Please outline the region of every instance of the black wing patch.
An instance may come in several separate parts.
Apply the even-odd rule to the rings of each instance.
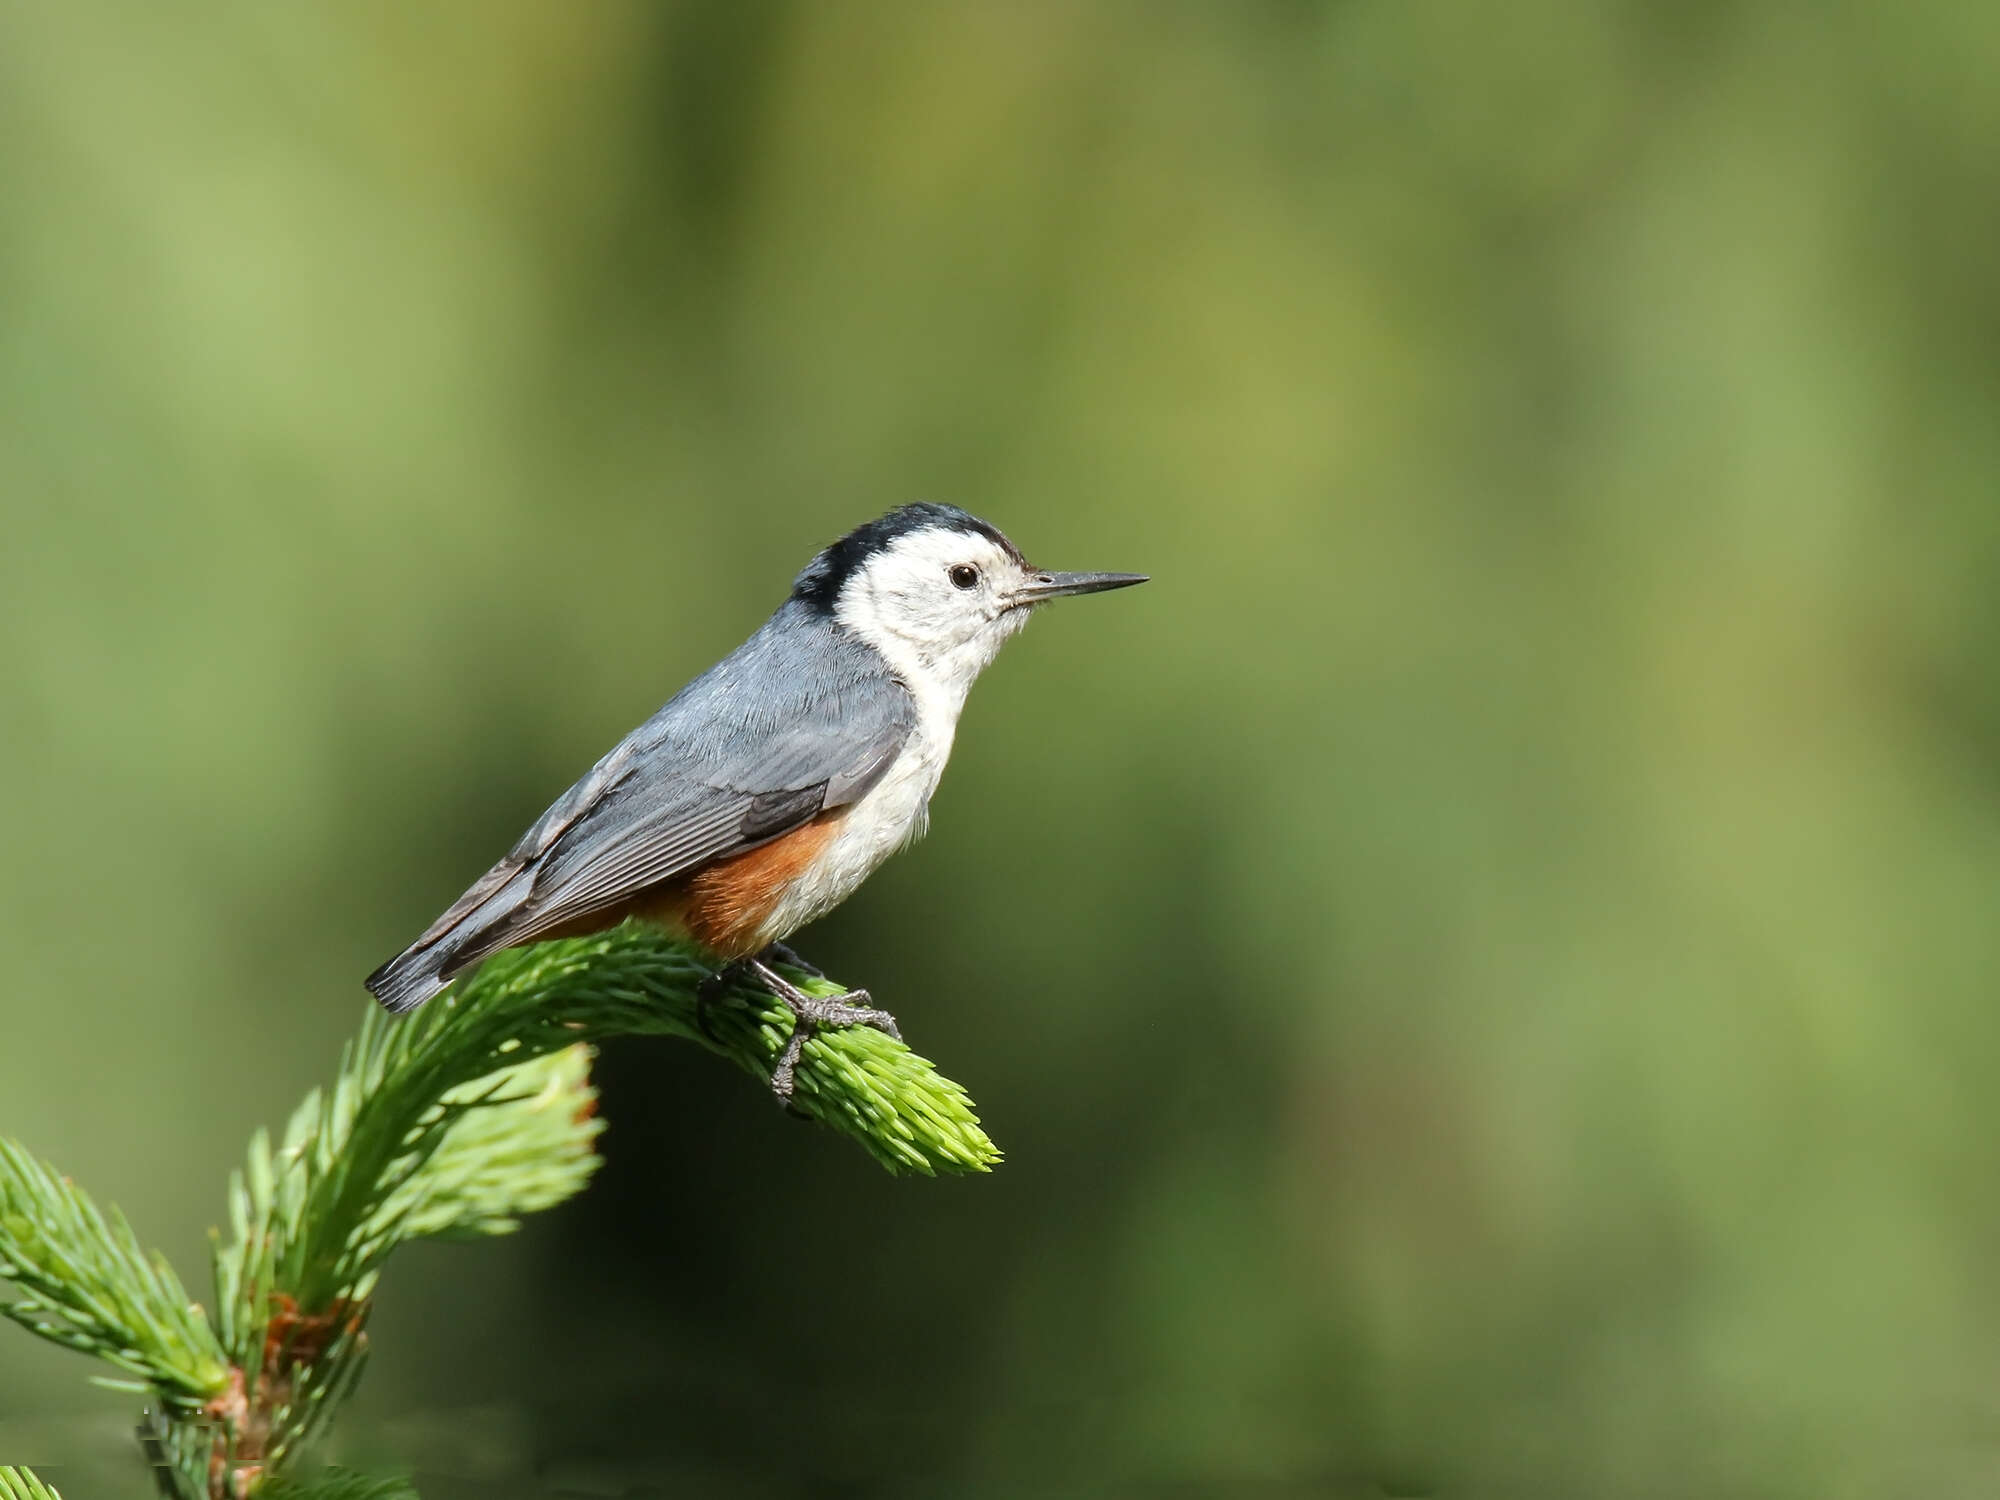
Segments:
[[[798,789],[760,794],[751,798],[741,819],[740,834],[746,842],[761,841],[803,824],[820,813],[825,805],[828,784],[823,783]]]

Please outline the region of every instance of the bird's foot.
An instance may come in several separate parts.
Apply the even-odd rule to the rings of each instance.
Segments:
[[[709,1020],[713,1011],[730,989],[746,977],[753,977],[758,966],[778,963],[803,972],[814,978],[825,978],[824,972],[783,942],[773,942],[754,957],[742,957],[727,961],[707,975],[697,986],[695,1016],[698,1028],[712,1042],[721,1042]]]
[[[788,1104],[794,1091],[797,1068],[805,1040],[821,1028],[842,1028],[855,1025],[869,1025],[900,1042],[902,1037],[892,1014],[867,1003],[872,999],[867,990],[852,990],[836,996],[809,996],[774,971],[760,959],[747,960],[749,970],[794,1013],[794,1027],[771,1077],[771,1088],[779,1100]]]

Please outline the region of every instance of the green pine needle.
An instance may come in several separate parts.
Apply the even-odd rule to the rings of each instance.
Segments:
[[[122,1214],[100,1210],[86,1193],[15,1143],[0,1139],[0,1274],[23,1294],[0,1304],[0,1313],[52,1342],[99,1356],[184,1404],[199,1405],[228,1382],[228,1361],[203,1313],[193,1304],[164,1258],[144,1251]]]
[[[256,1491],[256,1500],[418,1500],[417,1493],[408,1480],[398,1477],[373,1477],[338,1468],[329,1468],[306,1479],[277,1476],[261,1485]]]
[[[0,1500],[62,1500],[58,1492],[43,1482],[29,1469],[10,1466],[0,1466]]]

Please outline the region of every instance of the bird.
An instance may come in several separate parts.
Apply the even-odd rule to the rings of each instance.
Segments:
[[[922,835],[970,685],[1042,603],[1145,583],[1145,574],[1040,570],[995,526],[952,504],[907,503],[846,533],[812,557],[772,615],[735,650],[684,687],[560,796],[502,857],[408,947],[366,977],[366,987],[391,1013],[414,1010],[492,954],[529,943],[602,931],[634,916],[651,921],[715,958],[717,985],[748,975],[792,1010],[796,1023],[771,1079],[774,1092],[788,1100],[803,1039],[817,1028],[867,1024],[899,1037],[895,1019],[860,990],[809,997],[770,967],[773,961],[800,963],[783,940],[846,900],[884,860]]]

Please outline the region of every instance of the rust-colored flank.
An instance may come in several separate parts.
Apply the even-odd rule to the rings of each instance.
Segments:
[[[788,887],[800,878],[837,830],[846,808],[824,813],[796,829],[738,855],[719,860],[691,874],[638,892],[633,898],[540,933],[536,939],[581,936],[609,929],[628,917],[638,916],[688,936],[721,958],[752,956],[766,945],[758,933]]]
[[[674,907],[680,923],[694,940],[718,955],[732,958],[752,955],[766,944],[759,931],[787,889],[801,877],[835,834],[846,811],[842,809],[819,816],[798,828],[743,854],[711,864],[687,879]]]

